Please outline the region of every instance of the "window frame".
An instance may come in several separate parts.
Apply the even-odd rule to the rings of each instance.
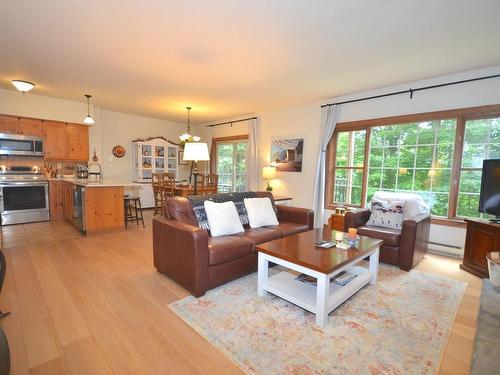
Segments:
[[[246,142],[247,143],[249,142],[249,138],[248,134],[243,134],[239,135],[213,138],[212,139],[210,154],[210,174],[218,174],[217,167],[217,146],[221,144],[233,144]],[[235,175],[233,172],[233,189],[234,187],[235,179]],[[246,168],[246,178],[248,178],[248,168]],[[248,165],[248,147],[247,149],[247,167]]]
[[[366,204],[367,184],[367,179],[371,138],[371,128],[378,126],[384,126],[427,121],[451,119],[456,120],[456,128],[454,148],[452,156],[449,196],[449,203],[447,217],[432,217],[432,223],[455,226],[465,226],[464,217],[457,217],[457,209],[464,142],[465,128],[466,121],[473,120],[500,117],[500,104],[483,106],[414,114],[338,123],[327,147],[326,168],[325,208],[333,210],[340,205],[348,207],[365,208]],[[365,149],[365,155],[363,171],[363,180],[361,205],[349,204],[334,201],[336,152],[338,133],[345,131],[357,131],[366,130]]]

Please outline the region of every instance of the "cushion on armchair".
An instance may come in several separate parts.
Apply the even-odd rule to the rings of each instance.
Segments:
[[[417,194],[413,193],[396,192],[378,191],[374,194],[373,198],[384,201],[405,201],[406,203],[404,207],[403,214],[403,220],[409,219],[424,213],[428,213],[429,209],[428,205],[424,202],[423,198]]]
[[[403,221],[403,212],[405,205],[406,201],[386,201],[374,198],[373,197],[371,204],[371,214],[367,224],[373,226],[383,227],[395,229],[401,229]]]

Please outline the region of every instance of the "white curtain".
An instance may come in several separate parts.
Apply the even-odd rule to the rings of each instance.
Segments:
[[[248,121],[248,132],[249,136],[248,151],[247,175],[246,184],[247,191],[257,191],[259,188],[260,174],[259,170],[260,162],[260,154],[259,150],[260,146],[259,131],[259,119],[253,119]]]
[[[331,106],[322,107],[320,134],[320,147],[316,172],[313,199],[313,207],[315,220],[314,224],[315,228],[321,228],[323,225],[323,221],[325,209],[325,205],[324,198],[325,194],[326,172],[326,152],[328,144],[334,132],[339,115],[340,106],[335,105]]]

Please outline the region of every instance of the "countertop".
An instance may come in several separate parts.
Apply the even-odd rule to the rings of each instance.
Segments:
[[[49,181],[63,181],[75,184],[75,185],[84,186],[88,188],[101,187],[114,187],[121,186],[126,187],[137,186],[141,186],[141,184],[132,182],[127,182],[122,180],[108,179],[104,179],[100,182],[90,181],[86,179],[66,178],[48,178]]]

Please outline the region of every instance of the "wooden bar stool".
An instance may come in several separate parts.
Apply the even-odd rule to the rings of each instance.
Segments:
[[[140,221],[141,221],[144,229],[145,227],[143,216],[142,205],[139,197],[135,196],[130,196],[126,195],[124,196],[125,220],[125,225],[127,229],[129,221],[133,223],[135,221],[138,226]]]

